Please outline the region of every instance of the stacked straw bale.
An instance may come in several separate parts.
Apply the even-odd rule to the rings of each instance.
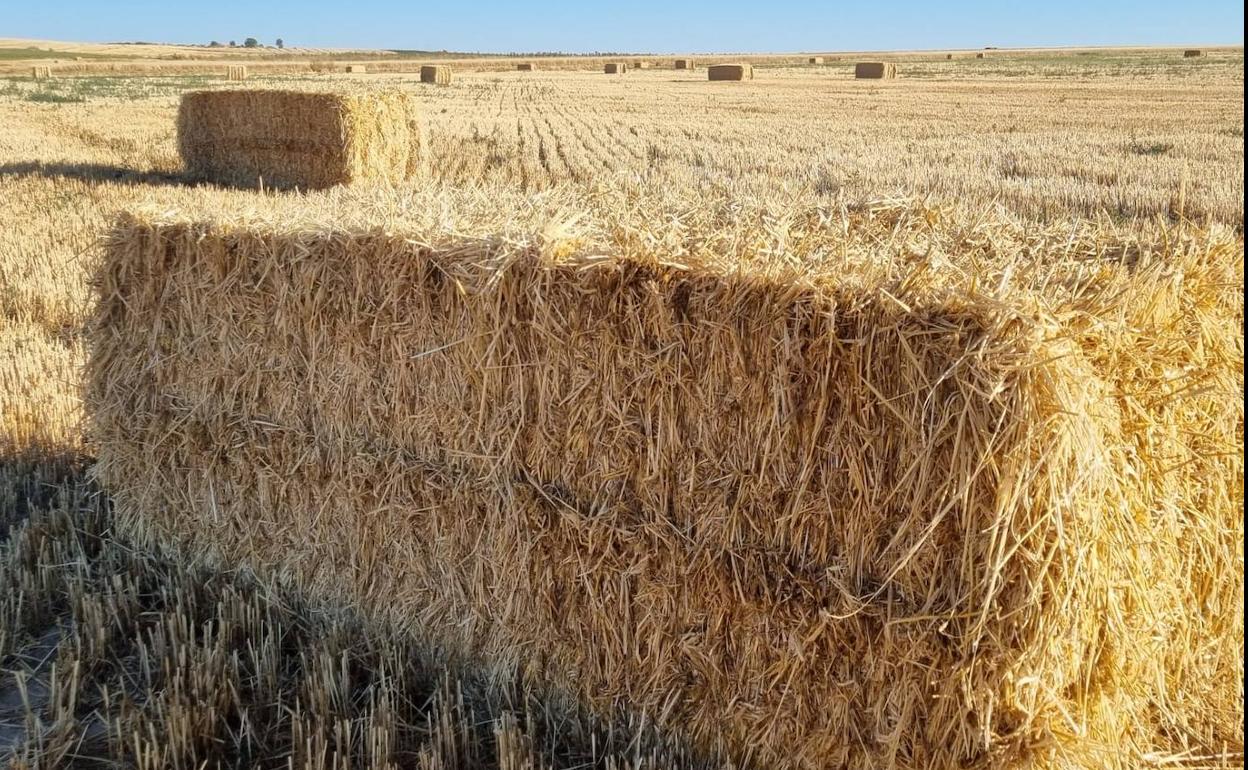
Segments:
[[[609,62],[604,65],[604,74],[623,74],[627,73],[628,69],[627,63],[621,62]]]
[[[686,58],[674,59],[674,69],[679,70],[690,70],[694,69],[694,60]]]
[[[440,85],[449,85],[451,81],[451,68],[446,65],[422,65],[420,72],[420,79],[422,83],[428,83]]]
[[[50,66],[43,65],[32,67],[31,75],[34,80],[50,79],[52,76],[52,71]]]
[[[517,63],[516,68],[517,71],[536,71],[536,65],[531,62],[520,62],[522,63]]]
[[[860,62],[855,65],[855,78],[862,79],[895,79],[897,76],[897,67],[895,63],[891,62]]]
[[[808,60],[808,64],[813,65],[820,65],[824,64],[824,57],[810,57]]]
[[[1204,52],[1199,49],[1189,49],[1184,51],[1184,58],[1196,58],[1204,56]]]
[[[228,81],[244,81],[248,76],[247,67],[244,65],[228,65],[226,76]]]
[[[396,183],[414,174],[420,163],[421,144],[414,103],[410,96],[399,92],[348,94],[267,90],[194,91],[183,95],[177,123],[179,149],[189,175],[227,185],[253,187],[261,183],[271,187],[315,189],[360,182]]]
[[[825,213],[788,212],[782,242],[761,228],[769,216],[681,224],[680,237],[637,238],[642,221],[622,221],[602,235],[559,235],[548,211],[528,211],[493,194],[457,208],[412,200],[410,212],[434,212],[419,226],[330,225],[285,214],[279,223],[236,218],[239,213],[125,215],[112,232],[99,276],[87,399],[100,476],[129,535],[293,579],[316,594],[354,603],[464,654],[570,691],[604,712],[626,703],[705,746],[721,742],[738,761],[779,768],[1138,767],[1144,754],[1202,756],[1243,746],[1243,244],[1228,233],[1197,236],[1164,229],[1106,242],[1104,234],[952,219],[926,209],[849,215],[828,227]],[[931,234],[966,251],[933,257]],[[708,252],[672,254],[673,243],[711,244]],[[493,233],[499,209],[518,232]],[[795,242],[822,258],[788,259]]]
[[[715,64],[707,67],[709,81],[740,81],[753,79],[753,69],[751,63],[733,63],[731,64]]]

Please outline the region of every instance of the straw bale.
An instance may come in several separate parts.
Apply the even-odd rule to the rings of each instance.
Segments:
[[[708,80],[715,81],[729,81],[752,80],[753,76],[752,64],[747,63],[736,63],[732,64],[716,64],[708,66]]]
[[[34,66],[31,71],[32,79],[37,80],[48,79],[52,77],[52,71],[50,66],[43,65],[41,66]]]
[[[227,65],[227,80],[234,81],[240,81],[245,80],[248,76],[247,66],[243,65]]]
[[[647,69],[652,68],[653,65],[651,61],[645,60],[636,60],[633,64],[634,67],[638,69]]]
[[[681,70],[691,70],[695,68],[694,60],[686,58],[674,59],[674,69]]]
[[[536,65],[531,62],[522,62],[516,64],[516,70],[521,71],[536,71]]]
[[[1243,242],[1226,233],[1133,232],[1116,241],[1080,230],[952,220],[927,210],[844,216],[784,211],[784,235],[760,229],[776,215],[679,223],[678,237],[636,234],[668,219],[639,204],[637,218],[565,236],[551,219],[561,200],[531,212],[496,192],[459,207],[417,199],[404,204],[421,224],[238,219],[238,212],[125,215],[110,236],[100,274],[86,397],[98,468],[127,534],[292,579],[314,593],[352,602],[482,661],[552,683],[604,711],[626,703],[704,746],[722,743],[740,762],[775,768],[1139,767],[1143,756],[1202,755],[1243,746]],[[672,254],[676,243],[710,244],[707,252]],[[951,256],[932,244],[965,244]]]
[[[810,57],[807,64],[816,65],[824,64],[824,57]]]
[[[862,79],[895,79],[897,76],[897,67],[895,63],[891,62],[860,62],[855,65],[855,78]]]
[[[978,52],[974,55],[976,59],[984,59],[986,55],[982,52]]]
[[[609,62],[604,65],[604,74],[623,74],[627,73],[628,69],[627,63],[621,62]]]
[[[449,85],[451,78],[451,68],[447,65],[422,65],[420,72],[420,76],[421,82],[442,85]]]
[[[349,65],[345,68],[347,73],[360,74],[367,74],[367,69],[366,65],[354,64],[356,65]]]
[[[1189,49],[1184,51],[1184,58],[1196,58],[1204,56],[1204,52],[1199,49]]]
[[[313,189],[360,182],[397,183],[410,175],[418,162],[421,150],[413,99],[400,91],[351,94],[263,90],[196,91],[183,95],[178,116],[178,146],[190,175],[228,185],[255,186],[262,181],[267,186]]]

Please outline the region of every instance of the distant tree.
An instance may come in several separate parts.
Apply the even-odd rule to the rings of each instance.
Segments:
[[[234,48],[232,47],[237,47],[236,41],[232,40],[230,41],[229,42],[229,47]]]
[[[245,39],[243,46],[247,48],[255,48],[260,46],[258,40],[253,37],[249,37]]]
[[[222,44],[218,41],[214,40],[210,42],[209,47],[218,48],[218,47],[222,47]]]
[[[283,39],[279,38],[276,41],[276,46],[279,50],[284,48],[284,43]]]

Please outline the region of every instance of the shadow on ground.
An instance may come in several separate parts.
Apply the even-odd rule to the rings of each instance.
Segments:
[[[75,179],[91,183],[112,182],[170,186],[197,186],[198,180],[176,173],[151,170],[145,171],[115,165],[103,164],[59,162],[19,162],[0,165],[0,178],[11,177],[31,177],[38,176],[48,178]]]

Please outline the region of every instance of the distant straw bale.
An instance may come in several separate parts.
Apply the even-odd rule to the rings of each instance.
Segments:
[[[1199,49],[1189,49],[1184,51],[1184,58],[1195,58],[1202,57],[1205,55],[1203,51]]]
[[[897,65],[893,62],[860,62],[855,65],[855,78],[864,79],[895,79],[897,76]]]
[[[674,59],[674,69],[679,70],[690,70],[694,69],[694,60],[686,58]]]
[[[706,746],[723,745],[743,768],[1140,768],[1156,756],[1197,757],[1207,767],[1231,766],[1243,741],[1243,251],[1232,233],[1167,227],[1116,236],[1063,223],[1049,230],[919,208],[843,216],[790,213],[779,237],[763,215],[682,223],[679,239],[643,236],[661,217],[643,207],[613,235],[560,234],[549,213],[494,191],[459,207],[438,198],[410,203],[425,225],[366,220],[333,225],[296,211],[265,222],[222,211],[188,217],[156,211],[123,217],[111,234],[98,278],[86,396],[97,468],[127,536],[290,579],[314,595],[356,605],[470,657],[575,695],[601,713],[626,705]],[[699,243],[675,261],[672,243]]]
[[[808,64],[813,65],[820,65],[825,63],[824,57],[810,57],[808,60]]]
[[[367,74],[367,69],[366,65],[356,64],[354,65],[349,65],[345,68],[347,73],[358,74]]]
[[[254,187],[262,182],[269,187],[314,189],[359,182],[396,183],[410,175],[419,162],[421,150],[414,103],[409,95],[397,92],[355,94],[317,93],[271,90],[196,91],[183,95],[178,117],[178,147],[190,175],[225,184]]]
[[[986,55],[982,52],[978,52],[974,55],[976,59],[984,59]]]
[[[248,74],[247,67],[243,65],[228,65],[226,77],[230,81],[242,81],[248,78]]]
[[[516,71],[536,71],[536,65],[531,62],[521,62],[516,64]]]
[[[627,73],[628,69],[627,63],[621,62],[609,62],[604,65],[604,74],[623,74]]]
[[[645,60],[636,60],[633,66],[638,69],[648,69],[652,67],[652,62]]]
[[[440,85],[448,85],[451,81],[451,68],[447,65],[422,65],[420,71],[420,79],[422,83],[428,83]]]
[[[708,66],[708,81],[737,81],[753,79],[753,69],[751,63],[731,63],[729,64],[716,64]]]
[[[31,68],[31,75],[33,80],[42,80],[52,78],[52,70],[50,66],[42,65],[44,66],[35,66]]]

